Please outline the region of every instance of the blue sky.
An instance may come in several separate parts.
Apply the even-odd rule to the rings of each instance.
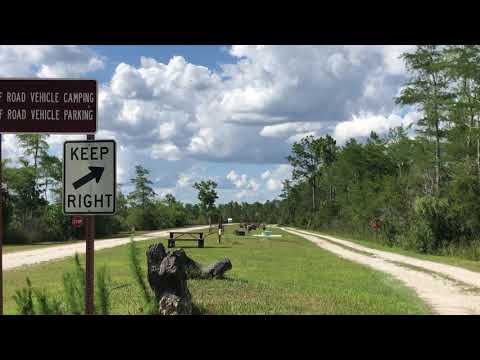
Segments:
[[[219,70],[219,65],[226,63],[234,63],[234,58],[228,54],[228,46],[208,45],[139,45],[119,45],[103,46],[90,46],[99,54],[106,57],[105,66],[102,70],[95,74],[98,81],[104,82],[108,82],[117,65],[122,62],[128,63],[137,66],[140,64],[140,55],[154,58],[164,63],[168,61],[172,57],[177,55],[182,56],[190,63],[206,66],[212,69]]]
[[[180,201],[195,202],[197,197],[191,185],[197,180],[212,178],[219,184],[219,202],[238,201],[264,201],[275,198],[280,193],[282,181],[291,176],[291,169],[285,159],[292,144],[307,135],[321,136],[328,133],[341,145],[351,137],[362,139],[372,131],[384,134],[390,127],[415,123],[420,115],[415,109],[398,108],[393,100],[406,80],[405,68],[398,55],[413,50],[413,46],[195,46],[0,46],[0,76],[96,78],[100,83],[98,132],[97,138],[114,138],[118,145],[118,182],[123,183],[125,193],[130,190],[128,182],[137,163],[149,168],[157,195],[174,194]],[[48,138],[52,153],[60,155],[63,140],[83,138],[79,135],[67,136],[53,135]],[[14,136],[5,135],[6,156],[15,159],[20,155]]]

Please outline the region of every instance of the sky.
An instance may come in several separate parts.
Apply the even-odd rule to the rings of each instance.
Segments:
[[[291,176],[291,168],[286,159],[292,144],[307,135],[322,136],[330,133],[340,146],[350,138],[364,139],[372,130],[384,135],[391,127],[414,124],[421,116],[415,108],[399,108],[394,101],[408,77],[400,54],[414,50],[414,46],[365,45],[267,46],[238,45],[210,46],[76,46],[0,46],[0,77],[79,78],[97,79],[99,86],[99,106],[97,139],[115,139],[117,143],[117,182],[122,184],[122,191],[129,193],[135,165],[140,164],[150,170],[154,189],[160,197],[171,192],[179,201],[196,203],[196,193],[192,186],[195,181],[212,179],[218,183],[219,204],[231,201],[262,202],[276,198],[281,191],[283,181]],[[64,140],[84,139],[83,135],[51,135],[48,139],[52,153],[60,157]],[[4,157],[17,159],[20,151],[14,135],[6,134],[4,138]]]

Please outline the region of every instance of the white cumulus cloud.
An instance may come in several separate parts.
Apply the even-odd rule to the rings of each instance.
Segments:
[[[88,47],[73,45],[68,46],[48,45],[0,45],[0,76],[16,77],[45,77],[52,78],[79,77],[85,74],[99,70],[104,67],[104,58],[100,56]]]

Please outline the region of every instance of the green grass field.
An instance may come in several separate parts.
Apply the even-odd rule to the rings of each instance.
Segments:
[[[363,240],[353,236],[348,236],[344,234],[336,232],[321,232],[312,230],[308,230],[309,232],[316,233],[320,235],[323,234],[339,238],[340,239],[350,241],[373,249],[385,251],[413,257],[424,260],[428,260],[449,265],[461,267],[473,271],[480,272],[480,261],[474,261],[452,256],[448,256],[424,254],[394,246],[389,246],[369,240]]]
[[[198,249],[195,242],[178,242],[177,245],[183,246],[188,255],[205,265],[228,256],[234,265],[225,280],[189,280],[188,285],[196,305],[206,314],[430,314],[430,308],[417,297],[413,291],[389,276],[360,265],[336,257],[304,239],[272,228],[274,234],[282,234],[282,238],[261,238],[250,236],[241,237],[232,235],[234,226],[228,226],[222,243],[218,244],[215,235],[208,237],[204,249]],[[139,294],[130,275],[126,246],[97,251],[95,261],[97,268],[107,264],[114,285],[120,287],[112,292],[112,314],[141,314]],[[69,259],[31,267],[4,272],[5,310],[6,314],[14,314],[16,310],[12,296],[15,290],[25,286],[25,277],[30,277],[34,287],[46,288],[49,293],[58,293],[61,288],[62,272],[72,268],[73,260]],[[137,243],[145,269],[145,251],[154,240]],[[165,246],[167,240],[161,239]]]

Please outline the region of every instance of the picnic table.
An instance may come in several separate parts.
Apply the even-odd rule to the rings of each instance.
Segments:
[[[168,248],[176,247],[175,246],[175,242],[178,241],[197,241],[199,249],[204,247],[204,240],[203,233],[201,232],[170,232],[169,235],[170,235],[168,241]]]

